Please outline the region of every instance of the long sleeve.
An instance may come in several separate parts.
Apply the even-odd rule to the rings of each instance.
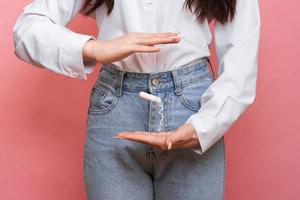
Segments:
[[[201,155],[205,152],[222,137],[231,126],[238,118],[254,101],[256,93],[256,85],[258,62],[258,54],[260,35],[260,19],[259,4],[258,0],[237,0],[236,15],[233,21],[223,25],[216,21],[214,30],[216,51],[219,68],[218,73],[218,77],[201,96],[201,107],[198,112],[189,117],[185,124],[191,124],[195,127],[201,148],[191,150]]]
[[[13,28],[13,32],[15,51],[15,55],[22,60],[41,68],[48,69],[56,73],[62,74],[69,77],[87,80],[86,73],[90,73],[94,70],[96,63],[84,63],[83,60],[82,50],[83,46],[89,39],[97,39],[90,35],[76,33],[65,27],[80,10],[85,0],[33,0],[32,2],[24,7],[22,12],[16,21]]]

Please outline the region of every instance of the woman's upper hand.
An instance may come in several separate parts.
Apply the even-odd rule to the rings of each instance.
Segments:
[[[108,40],[97,40],[93,39],[86,42],[83,48],[83,58],[84,62],[91,62],[108,63],[116,61],[121,60],[136,52],[143,52],[147,53],[156,52],[160,50],[160,48],[155,46],[155,45],[171,43],[177,43],[181,40],[180,36],[176,33],[171,32],[159,33],[148,33],[134,32],[130,32],[125,35]]]

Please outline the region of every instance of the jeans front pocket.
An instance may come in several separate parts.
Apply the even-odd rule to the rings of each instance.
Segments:
[[[202,95],[212,83],[213,81],[210,75],[208,73],[208,75],[204,77],[197,81],[187,85],[183,86],[182,91],[182,93],[179,97],[181,104],[188,109],[194,112],[196,112],[200,109],[201,105],[201,97]]]
[[[108,87],[100,83],[102,82],[98,81],[97,81],[95,85],[93,87],[91,91],[90,100],[88,111],[88,114],[105,114],[110,112],[116,105],[118,101],[119,97],[115,95],[115,93]]]

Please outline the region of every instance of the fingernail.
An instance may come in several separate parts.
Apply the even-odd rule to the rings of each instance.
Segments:
[[[155,48],[160,49],[161,49],[161,46],[159,45],[154,45]]]
[[[120,136],[116,135],[118,136],[112,136],[115,138],[122,139],[126,139],[124,137]]]
[[[170,140],[168,143],[168,150],[170,150],[172,145],[172,142]]]

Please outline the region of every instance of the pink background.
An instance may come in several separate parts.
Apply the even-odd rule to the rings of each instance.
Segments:
[[[80,200],[85,199],[85,192],[83,174],[83,148],[85,136],[85,126],[90,89],[97,77],[100,66],[88,77],[88,82],[69,78],[36,68],[16,58],[13,51],[12,27],[23,6],[30,2],[29,0],[14,0],[10,1],[0,1],[1,44],[0,53],[1,57],[0,116],[0,200],[53,200]],[[227,200],[279,200],[286,199],[293,200],[300,199],[299,180],[300,176],[299,141],[300,120],[299,97],[300,86],[298,76],[300,72],[300,68],[297,63],[300,53],[300,3],[296,0],[263,0],[261,4],[262,28],[257,95],[255,102],[247,111],[233,126],[226,135],[227,167],[226,189],[225,194]],[[95,21],[78,16],[70,24],[71,29],[79,32],[93,34],[97,33]]]

